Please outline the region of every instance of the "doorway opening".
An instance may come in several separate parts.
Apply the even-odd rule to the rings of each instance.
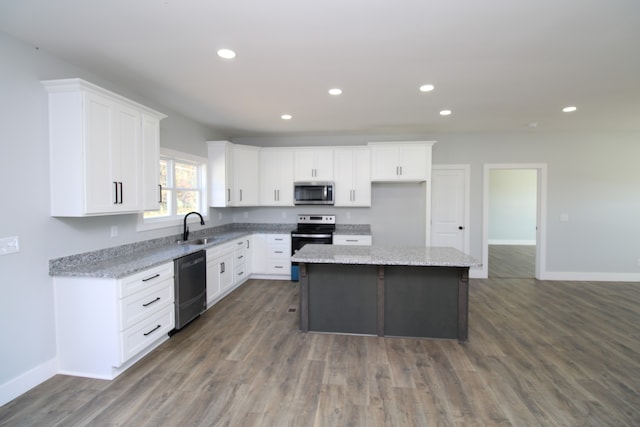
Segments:
[[[539,278],[544,269],[544,257],[546,220],[545,216],[546,194],[546,164],[494,164],[485,166],[484,175],[483,210],[483,273],[488,277],[515,278]]]

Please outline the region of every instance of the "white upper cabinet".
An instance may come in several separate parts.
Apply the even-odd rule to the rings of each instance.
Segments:
[[[280,148],[262,148],[260,152],[260,206],[293,206],[294,157],[294,153],[292,149]]]
[[[233,144],[227,141],[208,141],[208,168],[210,192],[210,206],[215,207],[246,206],[259,206],[259,147]]]
[[[368,144],[371,150],[371,181],[409,181],[416,182],[425,181],[430,178],[431,170],[431,163],[432,147],[435,141],[421,141],[417,142],[390,142],[370,143]]]
[[[334,181],[333,149],[316,147],[310,148],[296,148],[294,152],[294,181]]]
[[[143,158],[143,138],[148,136],[143,128],[143,117],[151,118],[158,123],[165,116],[155,111],[80,79],[42,81],[49,94],[51,216],[83,216],[138,212],[144,210],[143,195],[151,189],[146,186],[153,186],[157,192],[157,177],[154,185],[145,180],[145,161],[159,163],[158,148],[150,146],[154,143],[159,145],[157,134],[144,140],[144,154],[153,153],[153,158]]]
[[[143,193],[143,207],[145,211],[160,210],[162,200],[159,170],[159,160],[160,156],[159,151],[160,125],[160,120],[156,117],[146,114],[142,114],[142,133],[141,137],[142,141]]]
[[[371,189],[370,166],[370,151],[368,147],[356,148],[351,147],[347,148],[336,148],[334,151],[334,161],[335,171],[334,175],[335,187],[335,206],[371,206]]]

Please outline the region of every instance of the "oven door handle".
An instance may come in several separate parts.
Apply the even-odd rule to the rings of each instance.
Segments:
[[[304,238],[331,238],[333,234],[306,234],[292,233],[291,236],[293,238],[301,237]]]

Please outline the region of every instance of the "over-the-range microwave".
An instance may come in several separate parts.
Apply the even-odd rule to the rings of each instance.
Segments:
[[[321,204],[330,205],[334,204],[334,182],[294,182],[294,205],[316,205]]]

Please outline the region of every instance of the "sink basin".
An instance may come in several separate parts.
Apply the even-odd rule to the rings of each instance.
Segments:
[[[207,238],[202,238],[198,239],[185,241],[181,240],[176,241],[177,245],[181,245],[200,246],[212,243],[220,238],[216,237],[205,237]]]

